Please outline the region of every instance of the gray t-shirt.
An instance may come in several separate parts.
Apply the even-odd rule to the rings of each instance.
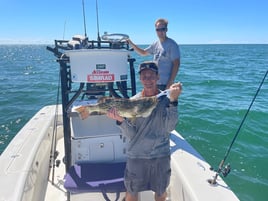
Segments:
[[[173,40],[169,38],[166,38],[166,39],[162,44],[159,40],[155,42],[146,48],[144,50],[150,54],[154,55],[154,61],[158,63],[160,79],[159,78],[158,84],[166,85],[170,77],[172,71],[173,63],[172,63],[175,59],[179,59],[180,57],[180,50],[178,44]]]
[[[156,107],[152,112],[151,115],[145,118],[141,117],[137,117],[133,122],[129,120],[125,120],[118,126],[121,128],[123,135],[129,137],[129,143],[127,149],[127,156],[130,158],[149,159],[158,158],[170,155],[170,146],[169,142],[170,132],[175,129],[176,125],[178,121],[178,108],[169,104],[170,102],[166,96],[159,97],[159,101]],[[140,93],[135,96],[136,97],[140,96]]]

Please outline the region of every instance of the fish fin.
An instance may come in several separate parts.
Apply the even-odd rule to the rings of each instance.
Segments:
[[[134,117],[128,118],[132,125],[133,124],[134,124],[136,120],[136,116],[132,116]]]
[[[98,103],[102,103],[106,102],[107,97],[100,97],[97,102]]]
[[[106,103],[106,102],[114,100],[115,99],[111,97],[107,97],[103,96],[104,97],[100,97],[97,102],[98,103]]]

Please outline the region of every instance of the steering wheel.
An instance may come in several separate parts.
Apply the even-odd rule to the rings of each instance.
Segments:
[[[129,36],[125,34],[115,33],[111,34],[105,34],[100,38],[103,40],[104,40],[115,43],[118,42],[127,41],[125,40],[129,39]]]

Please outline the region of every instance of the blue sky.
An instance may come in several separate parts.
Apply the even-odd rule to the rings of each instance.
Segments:
[[[169,22],[168,36],[174,39],[180,44],[201,44],[242,43],[263,43],[268,44],[268,0],[160,0],[98,0],[99,14],[99,28],[101,36],[106,31],[109,33],[121,33],[128,34],[133,41],[138,44],[149,44],[157,39],[154,28],[154,23],[157,18],[167,18]],[[36,44],[45,43],[53,43],[54,39],[69,39],[76,34],[84,34],[82,6],[82,0],[0,0],[0,44],[21,43],[32,43]],[[86,15],[87,34],[90,39],[97,39],[96,9],[96,0],[84,0]]]

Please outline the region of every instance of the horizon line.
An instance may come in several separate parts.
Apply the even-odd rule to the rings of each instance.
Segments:
[[[268,45],[268,43],[264,42],[265,43],[181,43],[177,44],[180,46],[181,45]],[[16,43],[1,43],[0,41],[0,45],[54,45],[53,41],[52,43],[48,43],[40,42],[41,43],[33,42],[29,42],[25,43],[27,42],[18,43],[14,42]],[[147,43],[143,44],[136,44],[139,45],[151,45],[150,44],[145,44]]]

